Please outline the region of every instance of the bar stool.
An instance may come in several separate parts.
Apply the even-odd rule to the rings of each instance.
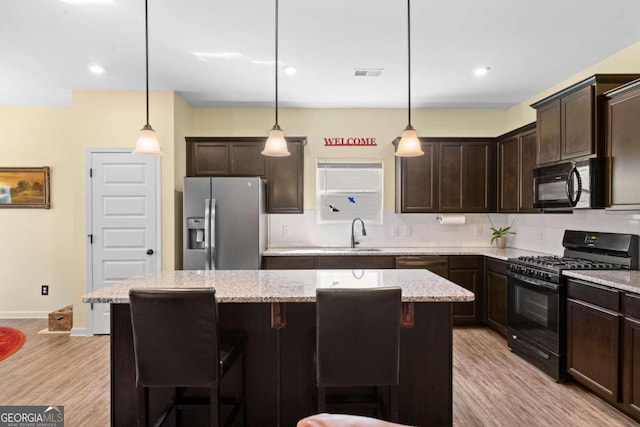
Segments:
[[[389,422],[373,418],[358,416],[339,414],[333,414],[323,413],[310,416],[298,421],[297,427],[409,427],[404,425]]]
[[[401,287],[391,288],[362,288],[356,289],[334,288],[319,288],[316,292],[316,368],[318,395],[317,406],[318,412],[326,412],[327,387],[376,387],[375,405],[377,417],[382,415],[391,421],[398,421],[398,411],[399,359],[401,315]],[[378,394],[378,388],[387,386],[389,390],[389,406],[387,412],[383,401]]]
[[[244,351],[245,335],[239,334],[220,336],[215,288],[186,289],[156,289],[146,288],[142,289],[131,289],[129,293],[136,371],[136,384],[140,389],[138,407],[138,426],[149,426],[149,387],[175,387],[175,395],[158,420],[152,425],[161,426],[175,408],[193,404],[202,405],[201,401],[181,397],[177,387],[204,387],[209,388],[210,426],[220,426],[220,402],[219,393],[221,380],[238,359],[242,359],[242,395],[233,399],[233,406],[228,421],[232,421],[244,407]]]

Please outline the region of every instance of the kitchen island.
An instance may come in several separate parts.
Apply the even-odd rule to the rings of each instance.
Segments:
[[[219,306],[221,328],[229,330],[244,330],[248,336],[245,366],[246,386],[247,426],[292,426],[301,418],[314,413],[315,375],[313,364],[315,316],[315,290],[319,287],[379,287],[398,286],[402,288],[403,300],[400,366],[400,420],[403,424],[426,426],[447,426],[452,424],[452,302],[473,301],[474,294],[426,270],[238,270],[234,271],[169,271],[131,278],[89,294],[82,299],[87,303],[111,303],[111,421],[114,426],[135,425],[137,397],[128,290],[135,287],[169,288],[178,287],[215,287]],[[152,392],[151,412],[160,411],[169,394],[166,389]]]

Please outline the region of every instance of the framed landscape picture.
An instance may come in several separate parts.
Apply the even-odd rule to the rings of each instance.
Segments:
[[[0,167],[0,208],[42,208],[46,209],[50,208],[50,178],[49,167],[26,168],[18,167]]]

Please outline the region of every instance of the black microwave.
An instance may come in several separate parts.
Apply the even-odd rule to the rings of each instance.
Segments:
[[[594,158],[583,161],[571,162],[534,169],[533,183],[534,187],[534,207],[544,210],[568,211],[573,209],[604,208],[605,200],[604,194],[605,186],[605,158]]]

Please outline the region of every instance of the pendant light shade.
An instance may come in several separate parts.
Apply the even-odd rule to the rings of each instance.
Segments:
[[[279,68],[278,57],[278,0],[275,0],[275,124],[269,133],[262,155],[274,157],[283,157],[291,155],[288,149],[286,140],[282,131],[278,124],[278,66]]]
[[[145,0],[145,38],[146,82],[146,123],[140,131],[133,153],[133,154],[155,156],[162,156],[162,154],[159,143],[156,136],[156,133],[149,123],[149,80],[148,39],[148,0]]]
[[[150,125],[146,124],[140,131],[133,153],[134,154],[157,156],[161,156],[162,154],[159,143],[157,139],[155,131]]]
[[[424,153],[421,147],[421,144],[416,131],[411,124],[411,48],[410,42],[411,38],[410,25],[410,0],[407,0],[407,19],[408,41],[408,119],[408,123],[402,134],[402,136],[398,144],[395,155],[401,157],[415,157],[423,155]]]

